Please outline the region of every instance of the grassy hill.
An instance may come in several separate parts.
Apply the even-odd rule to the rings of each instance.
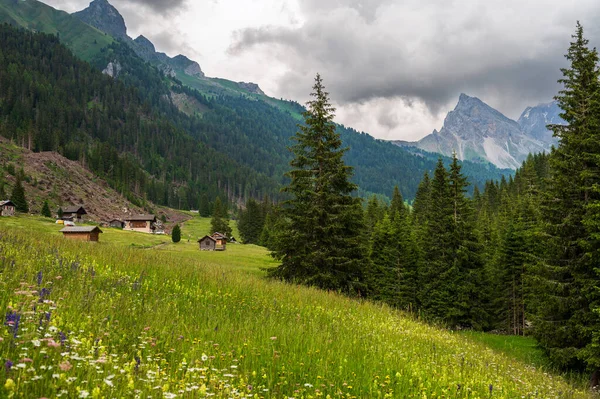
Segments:
[[[0,136],[0,179],[6,183],[5,190],[9,196],[16,176],[22,166],[26,178],[23,183],[31,213],[40,213],[44,200],[48,200],[51,209],[56,210],[60,207],[79,204],[84,205],[88,214],[88,218],[97,222],[108,221],[114,218],[120,218],[127,213],[136,214],[148,212],[155,212],[159,215],[164,215],[172,224],[186,220],[191,216],[171,209],[157,206],[138,197],[139,202],[146,206],[141,207],[133,203],[112,188],[104,181],[82,166],[81,163],[69,160],[55,152],[45,152],[35,153],[16,145]]]
[[[308,288],[286,285],[266,280],[261,269],[275,265],[263,248],[231,244],[226,252],[201,252],[185,237],[203,235],[207,220],[199,219],[185,225],[182,243],[172,244],[165,238],[106,228],[99,244],[71,242],[60,237],[51,221],[24,216],[0,219],[0,307],[6,310],[6,322],[0,329],[0,357],[12,363],[0,373],[0,396],[29,397],[173,397],[340,398],[415,397],[480,398],[580,398],[591,397],[582,390],[522,357],[513,357],[511,347],[497,343],[495,350],[478,337],[454,333],[428,326],[387,307]]]
[[[57,10],[43,3],[33,0],[22,1],[8,0],[0,0],[0,23],[7,23],[40,32],[59,35],[62,43],[66,45],[75,53],[84,60],[89,61],[105,47],[114,41],[112,37],[82,22],[63,11]]]

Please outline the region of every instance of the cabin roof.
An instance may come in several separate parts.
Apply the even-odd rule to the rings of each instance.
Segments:
[[[217,232],[214,233],[210,236],[214,238],[217,237],[215,238],[220,238],[227,239],[227,238],[224,234]]]
[[[84,206],[69,206],[63,209],[63,213],[80,213],[80,209],[82,211],[81,214],[87,214],[87,213],[83,207]]]
[[[104,233],[96,226],[78,226],[74,227],[66,227],[59,231],[65,233],[90,233],[95,232]]]
[[[156,216],[154,215],[131,215],[133,216],[128,216],[123,219],[126,221],[156,221]]]
[[[3,200],[5,201],[0,201],[0,207],[7,206],[15,206],[13,202],[9,200]]]
[[[217,242],[216,241],[213,237],[206,235],[208,236],[205,236],[197,241],[199,242],[199,243],[203,241],[208,238],[209,239],[213,241],[213,242]]]

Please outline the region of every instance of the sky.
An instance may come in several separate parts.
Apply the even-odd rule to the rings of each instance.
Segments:
[[[592,46],[600,46],[600,2],[596,0],[236,0],[108,0],[122,13],[132,39],[142,34],[151,40],[158,50],[173,56],[181,53],[198,62],[207,76],[257,83],[270,96],[304,102],[308,101],[315,74],[320,73],[336,109],[336,121],[383,139],[416,140],[442,127],[445,114],[454,108],[461,92],[477,97],[515,120],[526,107],[551,101],[559,89],[560,68],[568,65],[564,56],[579,19]],[[71,12],[85,8],[90,0],[45,0],[53,7]]]

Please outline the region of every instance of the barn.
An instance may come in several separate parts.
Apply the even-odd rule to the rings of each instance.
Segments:
[[[83,206],[68,206],[70,207],[66,207],[63,211],[63,220],[71,220],[78,223],[82,223],[84,220],[84,215],[87,215],[87,213]]]
[[[82,241],[86,241],[99,242],[99,234],[103,232],[96,226],[82,226],[78,227],[66,227],[59,231],[62,232],[64,237],[69,239]]]
[[[157,221],[155,215],[135,215],[133,216],[129,216],[125,218],[124,230],[128,230],[149,233],[153,233],[156,227],[155,225]]]
[[[9,200],[4,200],[6,201],[0,201],[0,216],[14,216],[15,214],[15,210],[16,208],[13,202]]]
[[[113,219],[107,224],[111,227],[116,228],[124,228],[125,224],[123,221],[117,219]]]
[[[209,236],[205,236],[199,240],[198,241],[200,250],[205,251],[215,251],[216,249],[216,242],[217,242],[213,237]]]

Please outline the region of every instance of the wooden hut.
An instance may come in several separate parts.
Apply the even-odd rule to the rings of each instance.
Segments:
[[[108,224],[109,227],[116,228],[124,228],[125,224],[123,221],[116,219],[112,219]]]
[[[4,201],[0,201],[0,216],[14,216],[16,208],[14,204],[11,200],[6,200]]]
[[[155,215],[135,215],[133,216],[129,216],[125,218],[124,230],[136,231],[141,232],[149,233],[153,233],[155,229],[155,224],[157,221]]]
[[[98,242],[99,240],[99,234],[103,232],[96,226],[81,226],[79,227],[66,227],[59,231],[63,233],[65,238],[76,240]]]
[[[87,213],[83,206],[70,206],[63,209],[63,220],[71,220],[78,223],[82,223],[84,220],[84,215],[87,215]]]
[[[214,232],[211,236],[216,242],[216,246],[215,250],[219,251],[223,251],[226,250],[226,244],[228,240],[228,238],[223,234],[218,232]]]
[[[210,236],[205,236],[199,240],[198,241],[200,250],[205,251],[215,251],[216,249],[216,240]]]

